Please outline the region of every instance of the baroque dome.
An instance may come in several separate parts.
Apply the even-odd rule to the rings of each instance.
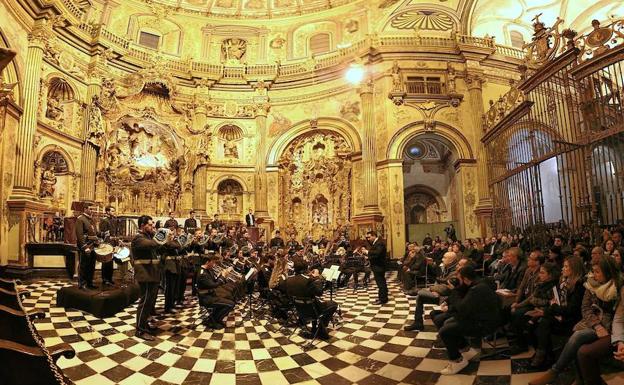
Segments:
[[[361,0],[138,0],[151,5],[159,5],[178,12],[210,16],[242,18],[268,18],[299,15],[331,9],[350,3],[356,2]]]

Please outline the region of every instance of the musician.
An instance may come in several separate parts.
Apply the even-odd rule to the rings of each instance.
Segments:
[[[270,240],[269,247],[272,248],[276,247],[277,248],[283,248],[285,244],[284,245],[284,241],[281,237],[280,231],[276,229],[275,233],[275,237]]]
[[[326,249],[329,242],[325,235],[324,236],[323,234],[317,243],[319,249]]]
[[[240,251],[243,247],[246,247],[251,250],[255,247],[253,243],[250,238],[250,234],[246,231],[238,241],[237,243]]]
[[[134,269],[134,276],[140,287],[140,297],[136,315],[136,329],[135,336],[150,341],[154,339],[150,333],[156,329],[148,323],[148,318],[153,311],[155,306],[161,274],[159,253],[161,252],[161,245],[153,239],[155,232],[153,225],[153,221],[150,216],[144,215],[138,218],[139,231],[132,241],[131,246],[131,252]],[[169,247],[176,247],[171,243],[172,239],[170,238],[164,243]]]
[[[163,246],[163,253],[165,281],[165,300],[164,309],[165,313],[177,313],[175,307],[175,303],[178,296],[178,292],[182,275],[179,251],[183,248],[175,237],[169,244]]]
[[[177,282],[177,287],[175,291],[175,307],[179,309],[184,307],[186,286],[187,282],[187,278],[192,268],[190,261],[186,257],[187,249],[180,245],[177,241],[179,247],[178,247],[176,251],[177,256],[176,260],[179,265],[179,275]],[[187,237],[188,235],[184,232],[183,228],[179,226],[176,232],[176,239],[182,236]]]
[[[167,228],[172,229],[172,230],[177,228],[178,227],[178,223],[176,219],[175,220],[174,212],[172,211],[169,212],[169,216],[170,218],[165,222],[164,227]]]
[[[296,251],[299,247],[299,243],[296,239],[296,237],[294,233],[290,235],[290,238],[286,244],[287,249]]]
[[[213,270],[219,257],[212,253],[211,256],[205,259],[197,284],[198,288],[200,305],[206,307],[210,307],[214,309],[209,320],[204,324],[208,327],[214,329],[223,329],[225,326],[223,319],[235,307],[235,302],[231,299],[225,298],[217,294],[217,289],[223,286],[225,283],[223,275],[216,275]]]
[[[194,230],[200,227],[198,221],[195,216],[195,211],[191,210],[189,214],[189,218],[186,219],[184,223],[184,229],[187,233],[192,234],[196,231]]]
[[[78,279],[79,285],[79,289],[83,290],[87,289],[97,289],[93,284],[93,280],[96,258],[93,250],[95,245],[96,233],[94,221],[92,217],[92,210],[88,205],[84,205],[82,214],[78,216],[75,226],[75,231],[79,253],[79,275]]]
[[[370,245],[368,249],[363,249],[362,252],[368,256],[375,281],[378,287],[378,300],[373,303],[376,305],[384,304],[388,302],[388,292],[385,274],[387,267],[387,256],[386,245],[378,236],[376,231],[368,231],[366,234],[366,239]]]
[[[228,228],[226,236],[222,242],[222,248],[229,250],[230,249],[236,244],[235,232],[235,228]]]
[[[211,225],[213,229],[217,229],[218,233],[221,230],[222,222],[221,220],[220,222],[219,215],[214,213],[213,220],[210,224]]]
[[[257,223],[256,224],[256,219],[252,209],[250,207],[248,214],[246,214],[245,218],[247,227],[256,227]]]
[[[105,216],[101,220],[99,224],[99,230],[103,239],[109,238],[115,238],[119,236],[119,223],[117,218],[115,215],[115,208],[111,206],[105,206]],[[111,258],[111,261],[102,263],[101,271],[103,284],[106,286],[113,286],[113,261]]]
[[[316,332],[318,326],[318,332],[317,336],[321,339],[326,340],[330,337],[327,331],[328,324],[338,307],[336,303],[332,301],[320,301],[317,297],[322,295],[323,291],[324,281],[316,269],[308,274],[308,265],[303,261],[298,261],[294,264],[295,276],[290,277],[281,284],[284,285],[287,294],[292,297],[299,298],[314,298],[317,311],[324,316],[323,320],[320,325],[313,323],[312,333]]]

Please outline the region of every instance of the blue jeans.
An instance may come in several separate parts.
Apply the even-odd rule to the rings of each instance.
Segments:
[[[598,339],[594,329],[588,328],[574,332],[565,345],[556,363],[553,365],[552,370],[557,373],[561,372],[571,363],[576,359],[577,353],[581,347],[581,346],[592,342]]]

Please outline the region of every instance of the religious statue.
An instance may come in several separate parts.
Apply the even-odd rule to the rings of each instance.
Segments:
[[[54,170],[54,165],[50,164],[45,167],[42,174],[39,195],[41,197],[52,197],[54,193],[55,189],[55,185],[57,181]]]
[[[46,113],[46,117],[53,120],[58,121],[62,121],[63,119],[64,109],[60,102],[59,98],[55,95],[51,95],[48,99]]]
[[[327,199],[321,194],[317,194],[314,201],[312,203],[312,218],[313,218],[312,222],[324,225],[324,224],[328,224],[329,220],[328,215]]]
[[[100,106],[101,108],[101,104],[98,96],[94,95],[91,103],[88,108],[89,125],[89,139],[97,144],[104,134],[104,128],[102,116]]]
[[[227,195],[223,197],[221,205],[221,212],[225,214],[236,214],[237,210],[237,197],[233,195]]]
[[[402,84],[400,72],[400,68],[397,61],[396,60],[393,62],[393,66],[391,71],[392,79],[392,87],[393,91],[401,91],[402,89]]]
[[[234,140],[228,139],[224,144],[224,157],[229,158],[233,158],[238,159],[239,157],[238,152],[238,148],[236,143]]]
[[[222,45],[222,50],[223,56],[225,61],[235,60],[240,61],[246,53],[247,43],[245,40],[236,38],[231,38],[223,40]]]

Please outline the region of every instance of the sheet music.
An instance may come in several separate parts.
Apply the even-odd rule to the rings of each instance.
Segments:
[[[318,251],[319,249],[317,245],[313,245],[312,248],[313,253],[318,254]]]
[[[321,274],[326,280],[331,281],[333,276],[333,272],[331,269],[325,268]]]
[[[255,267],[252,267],[245,276],[245,281],[248,281],[251,276],[257,272],[255,271],[257,271]]]
[[[558,291],[557,286],[555,286],[552,288],[553,292],[553,297],[555,301],[558,305],[561,305],[560,299]]]

